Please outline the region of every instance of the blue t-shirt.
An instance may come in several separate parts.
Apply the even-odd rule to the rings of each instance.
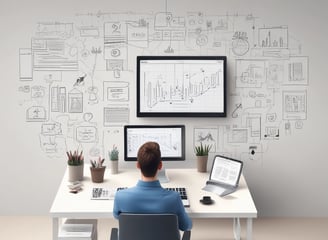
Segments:
[[[115,196],[113,214],[116,219],[120,213],[169,213],[176,214],[178,218],[179,225],[179,229],[183,231],[190,230],[192,227],[192,222],[185,210],[179,194],[179,193],[162,188],[159,181],[146,182],[139,180],[136,186],[134,187],[118,191]]]

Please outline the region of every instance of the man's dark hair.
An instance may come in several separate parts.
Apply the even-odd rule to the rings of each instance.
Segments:
[[[146,142],[139,148],[137,156],[137,160],[139,163],[142,174],[146,177],[153,177],[156,175],[158,167],[161,161],[161,153],[159,144],[156,142]]]

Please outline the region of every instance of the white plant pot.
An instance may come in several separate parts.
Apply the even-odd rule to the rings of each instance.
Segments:
[[[111,171],[112,174],[117,174],[118,172],[118,160],[110,160],[110,163],[111,167],[110,165]]]
[[[68,181],[71,182],[78,181],[82,181],[84,174],[83,176],[84,165],[82,164],[83,165],[73,166],[69,165],[67,166],[68,168]]]

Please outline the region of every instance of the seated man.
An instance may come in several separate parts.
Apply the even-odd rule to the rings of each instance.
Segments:
[[[162,167],[160,147],[157,142],[148,142],[139,147],[137,158],[137,166],[141,171],[141,178],[135,187],[130,188],[118,191],[115,196],[113,214],[116,219],[120,213],[170,213],[178,215],[179,229],[183,231],[189,230],[192,228],[192,224],[191,220],[185,211],[183,204],[180,197],[179,193],[162,188],[157,178],[157,173]]]

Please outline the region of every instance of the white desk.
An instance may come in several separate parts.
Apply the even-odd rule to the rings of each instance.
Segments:
[[[214,194],[201,190],[208,178],[209,173],[200,173],[195,169],[166,169],[170,182],[161,185],[167,187],[173,186],[178,187],[186,187],[190,203],[190,207],[186,209],[191,218],[230,218],[234,219],[233,223],[234,235],[235,239],[240,239],[240,224],[239,219],[243,218],[247,219],[247,239],[252,240],[252,219],[257,217],[257,211],[245,180],[243,176],[241,176],[239,187],[237,191],[229,195],[222,198]],[[110,174],[110,172],[107,168],[105,175],[105,179],[103,183],[91,183],[89,166],[86,165],[84,172],[83,190],[76,194],[69,193],[67,177],[67,170],[60,185],[58,191],[51,208],[50,213],[53,220],[53,240],[58,240],[59,218],[65,218],[88,219],[113,218],[112,212],[113,208],[113,200],[91,200],[91,191],[94,186],[107,188],[128,187],[134,186],[140,178],[140,172],[136,169],[121,169],[119,173],[115,175]],[[202,205],[199,200],[205,195],[209,195],[214,199],[215,203],[211,205]]]

